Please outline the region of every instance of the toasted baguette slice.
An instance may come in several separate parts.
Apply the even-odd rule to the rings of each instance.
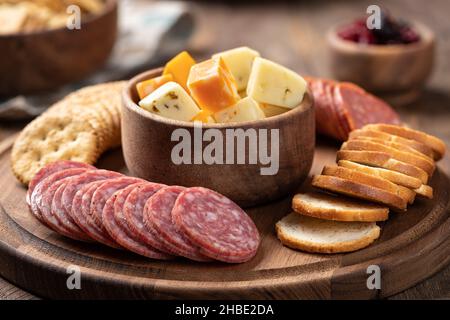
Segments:
[[[338,253],[355,251],[366,247],[375,241],[380,235],[380,228],[373,222],[348,222],[323,220],[301,215],[297,213],[291,213],[276,223],[276,227],[277,236],[283,244],[291,248],[314,253]]]
[[[409,176],[402,173],[391,170],[380,168],[372,167],[345,160],[339,160],[338,165],[346,168],[356,170],[360,172],[383,178],[388,180],[394,183],[411,189],[415,189],[420,188],[422,184],[421,180]]]
[[[325,166],[322,171],[322,175],[339,177],[340,178],[347,179],[352,181],[384,190],[392,193],[400,197],[406,201],[411,205],[414,201],[416,194],[413,190],[407,188],[393,183],[386,179],[360,172],[356,170],[350,169],[344,167],[334,166]]]
[[[373,142],[366,140],[349,140],[342,145],[341,150],[371,151],[378,151],[388,153],[392,158],[403,162],[408,163],[419,168],[423,170],[430,176],[433,174],[435,167],[435,163],[431,160],[427,160],[417,156],[409,152],[403,152],[396,149],[379,143]]]
[[[434,159],[406,145],[400,143],[389,141],[388,141],[378,138],[367,137],[361,136],[362,137],[357,137],[350,139],[353,140],[360,140],[373,142],[381,144],[385,146],[393,148],[399,151],[410,153],[414,154],[414,155],[424,159],[425,160],[434,164]]]
[[[342,194],[349,196],[382,204],[399,211],[405,211],[407,207],[407,201],[399,196],[388,191],[356,182],[350,180],[332,176],[318,175],[313,177],[312,184],[315,187],[332,192]]]
[[[363,127],[363,131],[365,129],[379,131],[384,132],[423,143],[429,147],[433,150],[433,155],[435,160],[440,160],[444,156],[446,148],[445,143],[440,139],[436,137],[417,130],[414,130],[406,127],[384,124],[370,124]]]
[[[345,150],[341,150],[337,152],[337,160],[347,160],[367,165],[379,167],[391,170],[402,173],[409,176],[419,179],[423,184],[427,184],[428,180],[428,174],[421,169],[410,164],[393,159],[391,157],[388,153],[375,151],[361,151]]]
[[[304,194],[297,194],[293,197],[292,204],[292,209],[297,213],[321,219],[340,221],[351,221],[368,222],[383,221],[388,219],[389,209],[386,207],[356,200],[340,196],[335,196],[330,194],[316,193],[306,193]]]
[[[422,186],[414,190],[417,194],[418,195],[425,198],[430,199],[434,198],[433,197],[433,188],[427,185],[422,185]]]
[[[363,129],[358,129],[352,131],[349,136],[349,139],[360,137],[372,138],[381,139],[384,141],[388,141],[393,142],[407,146],[421,153],[430,158],[433,158],[433,150],[429,147],[422,143],[417,141],[408,139],[398,136],[390,134],[385,132],[366,129],[362,130]]]

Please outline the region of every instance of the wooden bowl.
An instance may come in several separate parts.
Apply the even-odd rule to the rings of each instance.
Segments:
[[[397,96],[400,102],[402,97],[413,99],[419,93],[432,71],[434,60],[435,37],[433,32],[423,24],[416,22],[411,24],[420,36],[420,42],[402,45],[364,45],[341,39],[337,34],[338,26],[331,28],[327,34],[327,41],[330,48],[330,66],[333,77],[339,80],[353,82],[374,93],[393,97]]]
[[[203,130],[214,128],[218,130],[225,136],[225,130],[230,129],[261,129],[279,129],[279,172],[274,175],[260,175],[260,168],[266,166],[259,164],[174,164],[171,157],[172,148],[179,143],[170,139],[175,129],[183,128],[194,137],[194,124],[189,122],[182,122],[161,117],[153,114],[139,107],[137,103],[139,101],[135,87],[138,82],[152,78],[161,74],[162,69],[155,69],[139,75],[130,80],[123,94],[122,121],[122,142],[124,158],[127,166],[133,175],[155,182],[171,185],[194,186],[201,186],[213,189],[227,196],[242,206],[247,207],[261,204],[281,197],[293,191],[302,183],[309,173],[314,155],[315,139],[315,123],[312,93],[307,92],[300,106],[283,114],[262,120],[233,124],[203,124]],[[245,153],[248,155],[248,144]],[[203,147],[210,143],[206,142]]]
[[[0,96],[8,96],[32,93],[53,89],[62,85],[82,79],[103,65],[109,56],[115,43],[117,32],[117,15],[118,7],[117,0],[107,0],[103,12],[97,15],[89,17],[83,21],[79,30],[70,30],[65,27],[61,28],[27,33],[4,35],[0,35],[0,50],[1,54],[0,65]]]

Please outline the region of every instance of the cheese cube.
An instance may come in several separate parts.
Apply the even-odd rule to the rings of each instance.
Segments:
[[[236,81],[237,85],[239,91],[246,89],[249,77],[253,62],[255,58],[261,56],[258,52],[247,47],[241,47],[218,53],[212,56],[213,58],[220,57],[223,59],[233,75]]]
[[[264,103],[287,108],[293,108],[299,105],[303,98],[307,87],[306,81],[298,74],[280,65],[265,59],[257,57],[253,64],[247,88],[247,95],[251,97],[259,103]]]
[[[258,120],[266,117],[256,101],[248,97],[239,101],[233,106],[227,108],[219,112],[214,114],[214,117],[218,123],[242,122],[247,121]]]
[[[178,83],[187,91],[188,91],[187,85],[187,81],[191,67],[195,64],[195,60],[190,56],[188,52],[183,51],[169,61],[165,66],[163,71],[163,75],[171,74],[174,81]]]
[[[136,88],[140,99],[142,99],[151,93],[164,84],[168,82],[173,81],[173,78],[171,74],[168,74],[153,78],[152,79],[140,82],[136,85]]]
[[[175,120],[186,121],[190,121],[201,111],[189,95],[178,83],[172,82],[168,82],[154,91],[149,95],[139,102],[139,105],[146,110],[158,115]]]
[[[234,105],[240,98],[238,94],[236,84],[234,78],[222,58],[217,58],[215,59],[211,59],[195,65],[191,69],[188,80],[188,85],[191,95],[200,107],[205,110],[215,113],[227,107]]]
[[[209,111],[202,110],[196,116],[195,115],[191,121],[199,121],[203,123],[215,123],[215,121],[212,115]]]
[[[270,117],[278,115],[288,111],[292,109],[276,106],[272,105],[263,103],[261,103],[259,104],[261,109],[264,113],[266,117]]]

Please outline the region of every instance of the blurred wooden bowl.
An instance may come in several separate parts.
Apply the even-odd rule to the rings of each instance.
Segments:
[[[397,45],[363,45],[342,39],[336,34],[341,25],[336,26],[330,29],[327,34],[327,41],[330,48],[330,64],[332,76],[338,80],[353,82],[378,95],[395,98],[403,105],[406,101],[401,100],[412,100],[418,95],[432,71],[434,62],[435,37],[433,32],[423,24],[416,22],[411,24],[421,37],[417,43]]]
[[[132,174],[150,181],[171,185],[194,186],[201,186],[213,189],[227,196],[242,206],[246,207],[261,204],[282,197],[295,190],[307,177],[313,161],[315,142],[315,123],[312,93],[307,92],[300,106],[280,115],[261,120],[232,124],[203,124],[203,130],[213,128],[220,130],[225,138],[225,129],[255,129],[258,134],[258,129],[279,129],[279,172],[274,175],[260,175],[260,168],[268,165],[254,164],[183,164],[177,165],[172,162],[171,151],[178,142],[171,141],[171,137],[174,130],[182,128],[194,136],[194,124],[189,122],[182,122],[161,117],[153,114],[141,108],[137,104],[139,100],[135,89],[138,82],[152,78],[161,74],[162,69],[156,69],[141,74],[130,80],[123,94],[122,121],[122,144],[125,161]],[[248,160],[248,143],[245,154]]]
[[[103,65],[110,55],[117,36],[118,4],[117,0],[106,0],[104,11],[99,14],[90,16],[83,20],[79,30],[70,30],[65,27],[61,28],[20,34],[0,35],[0,50],[1,54],[0,65],[0,96],[8,96],[32,93],[53,89],[68,83],[82,79]]]

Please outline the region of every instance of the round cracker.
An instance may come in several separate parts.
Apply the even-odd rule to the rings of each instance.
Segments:
[[[100,155],[98,145],[98,137],[92,125],[88,122],[68,116],[58,116],[47,114],[36,119],[29,124],[20,134],[14,144],[11,157],[12,163],[12,169],[18,180],[27,185],[36,173],[47,164],[59,160],[69,160],[82,162],[90,164],[94,164]]]
[[[96,108],[92,105],[86,105],[74,100],[64,99],[58,103],[51,108],[45,115],[60,116],[70,116],[79,120],[85,121],[89,122],[97,134],[99,151],[102,152],[108,149],[108,145],[110,140],[109,134],[110,136],[107,120],[100,109]]]
[[[103,129],[99,132],[101,151],[102,152],[110,148],[114,148],[121,145],[121,132],[120,128],[121,114],[121,93],[127,81],[117,81],[85,87],[68,95],[61,101],[50,108],[49,113],[59,112],[74,114],[83,114],[85,109],[94,110],[102,115],[100,117],[103,124]]]

